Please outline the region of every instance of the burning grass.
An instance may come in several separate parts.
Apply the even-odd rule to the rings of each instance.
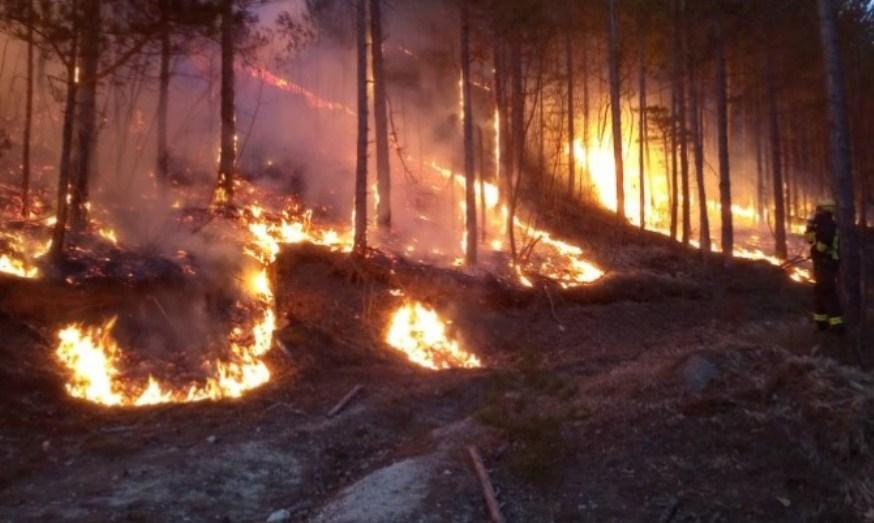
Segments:
[[[455,368],[476,368],[482,365],[479,358],[462,350],[458,342],[447,334],[446,324],[435,311],[418,302],[412,302],[402,306],[392,315],[386,338],[388,344],[404,354],[412,362],[423,367],[435,370]]]

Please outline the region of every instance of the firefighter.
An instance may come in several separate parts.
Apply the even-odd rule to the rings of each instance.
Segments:
[[[808,220],[805,236],[806,241],[811,245],[811,257],[814,269],[814,319],[819,330],[826,331],[830,329],[837,333],[843,333],[844,323],[841,311],[838,293],[838,279],[840,263],[840,240],[835,215],[837,206],[833,200],[824,200],[817,205],[814,216]]]

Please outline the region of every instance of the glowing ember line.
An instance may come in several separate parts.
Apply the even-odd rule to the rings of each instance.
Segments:
[[[263,68],[247,67],[247,71],[253,76],[278,89],[303,97],[307,104],[316,109],[325,109],[333,111],[341,111],[352,116],[356,114],[352,109],[340,103],[324,99],[300,85],[278,76],[270,72]]]

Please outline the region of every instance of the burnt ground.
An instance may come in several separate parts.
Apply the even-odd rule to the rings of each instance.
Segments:
[[[273,276],[283,328],[276,335],[286,349],[269,353],[273,381],[240,400],[136,409],[104,409],[66,398],[47,335],[46,307],[13,307],[25,290],[3,281],[0,365],[0,521],[264,521],[277,511],[287,510],[288,521],[340,522],[485,521],[481,490],[464,451],[467,444],[480,448],[507,521],[856,521],[874,518],[871,441],[874,436],[874,377],[857,369],[852,340],[820,336],[807,321],[808,288],[791,283],[777,268],[742,261],[728,268],[652,236],[617,227],[605,218],[579,219],[560,229],[565,236],[580,241],[610,273],[596,285],[566,292],[540,281],[536,290],[518,290],[495,278],[472,277],[377,256],[362,264],[307,246],[284,252],[274,266]],[[486,363],[485,369],[433,372],[413,367],[381,342],[389,311],[407,298],[425,301],[453,321],[454,334]],[[365,388],[337,417],[325,415],[355,384]]]

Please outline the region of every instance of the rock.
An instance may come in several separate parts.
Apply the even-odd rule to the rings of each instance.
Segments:
[[[291,515],[289,511],[285,509],[281,509],[274,512],[267,518],[266,523],[275,523],[287,521],[291,520]]]
[[[680,378],[684,386],[689,393],[696,394],[701,392],[715,379],[719,372],[717,366],[706,357],[700,354],[694,354],[686,360],[679,370]]]

